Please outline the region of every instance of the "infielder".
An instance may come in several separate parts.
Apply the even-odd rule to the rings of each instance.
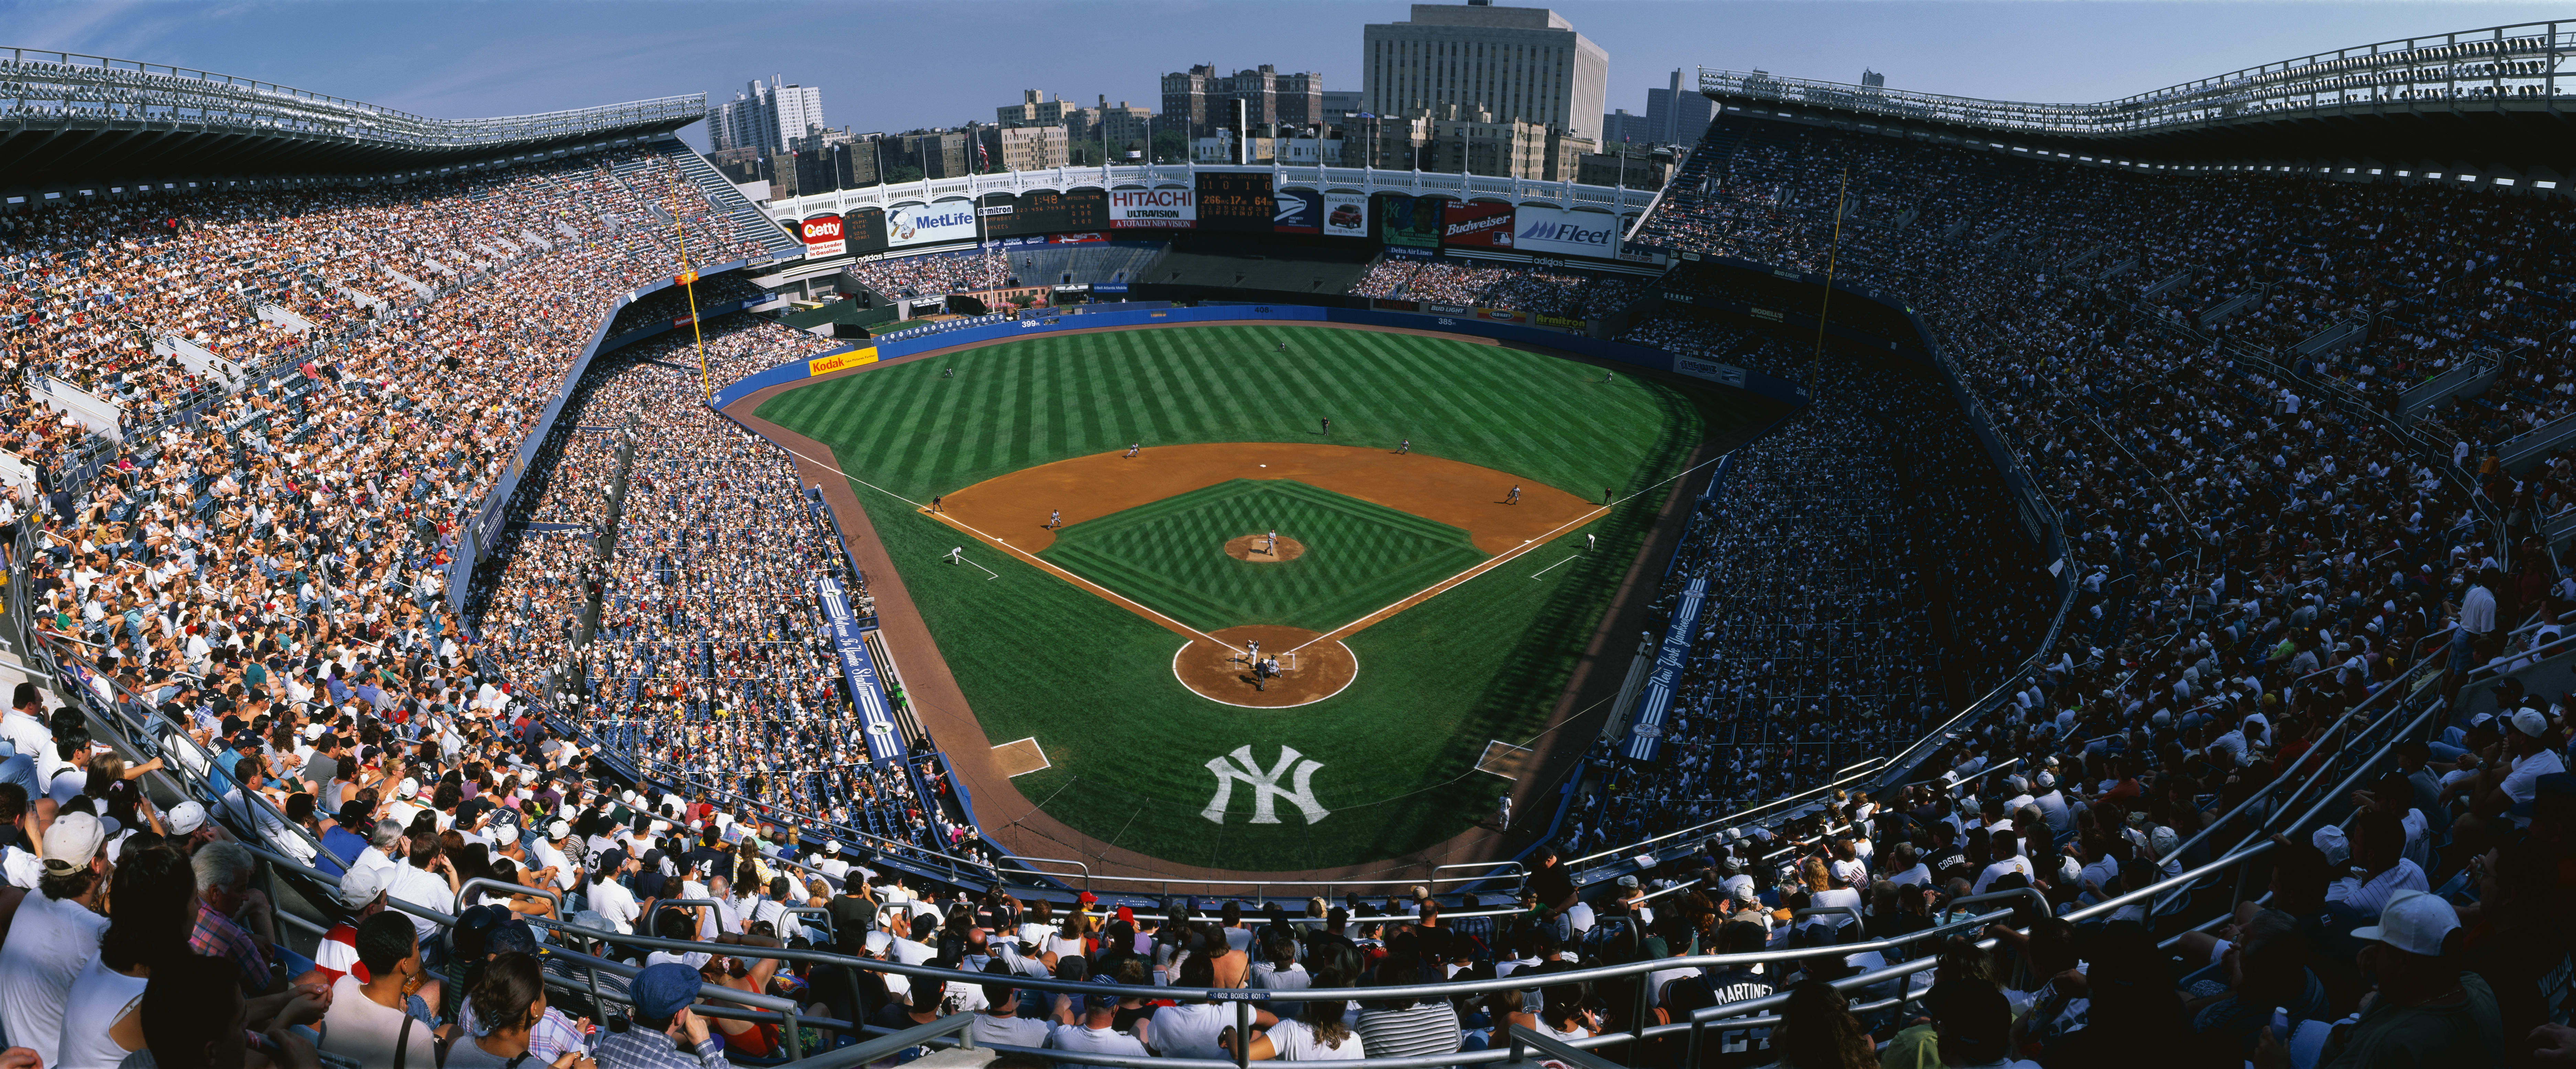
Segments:
[[[1052,509],[1050,511],[1050,519],[1047,526],[1051,529],[1061,528],[1061,518],[1060,511]]]
[[[1517,504],[1521,496],[1521,489],[1518,485],[1514,485],[1509,491],[1506,504]]]
[[[1141,450],[1141,443],[1134,443],[1125,453],[1123,458],[1134,458],[1138,456]]]
[[[1410,448],[1410,444],[1409,437],[1401,441],[1398,453],[1400,455],[1409,454]]]
[[[1277,535],[1274,528],[1267,534],[1267,543],[1264,551],[1268,555],[1276,556],[1276,549]]]

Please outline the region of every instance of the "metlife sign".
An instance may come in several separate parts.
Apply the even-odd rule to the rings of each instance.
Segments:
[[[1515,213],[1510,247],[1520,252],[1584,256],[1613,259],[1619,251],[1621,226],[1618,217],[1606,213],[1523,206]]]
[[[947,241],[972,240],[978,237],[976,206],[972,201],[955,200],[926,204],[906,204],[886,209],[885,216],[888,247],[898,247]]]

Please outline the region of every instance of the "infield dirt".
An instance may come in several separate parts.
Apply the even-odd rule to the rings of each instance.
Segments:
[[[1047,527],[1050,509],[1060,511],[1067,526],[1236,479],[1290,479],[1466,530],[1479,552],[1503,553],[1594,512],[1600,504],[1508,473],[1418,452],[1403,454],[1380,448],[1310,443],[1247,442],[1149,447],[1133,459],[1116,450],[1035,466],[988,479],[944,495],[942,510],[949,519],[1034,554],[1052,545],[1056,533]],[[1505,503],[1515,484],[1523,491],[1518,504]]]

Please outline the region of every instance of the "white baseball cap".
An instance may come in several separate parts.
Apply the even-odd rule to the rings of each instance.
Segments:
[[[51,873],[71,873],[85,867],[96,857],[107,833],[97,816],[87,813],[76,812],[58,817],[43,835],[44,867]]]
[[[2440,957],[2446,936],[2461,926],[2454,908],[2441,897],[2424,892],[2409,890],[2396,893],[2384,907],[2377,925],[2356,928],[2351,934],[2355,939],[2380,942],[2398,950],[2424,957]]]
[[[2511,719],[2512,726],[2525,736],[2537,739],[2545,736],[2549,726],[2547,717],[2536,709],[2525,707],[2513,713]]]
[[[570,833],[571,827],[568,822],[558,819],[549,823],[546,828],[548,839],[561,839]]]
[[[172,808],[167,815],[166,824],[171,834],[184,836],[192,833],[206,823],[207,815],[206,809],[201,803],[191,800],[182,802]]]
[[[349,869],[339,883],[339,895],[344,905],[352,909],[365,907],[385,891],[395,873],[393,866],[376,865]]]

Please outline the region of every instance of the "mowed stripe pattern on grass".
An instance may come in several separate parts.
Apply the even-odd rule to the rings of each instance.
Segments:
[[[1261,622],[1328,631],[1484,560],[1463,530],[1290,480],[1235,480],[1065,528],[1041,557],[1204,630]],[[1226,539],[1274,529],[1283,531],[1307,546],[1304,557],[1281,563],[1239,561],[1223,554]]]
[[[967,555],[1002,575],[941,565],[960,533],[875,487],[919,499],[1041,462],[1172,441],[1317,441],[1315,415],[1333,416],[1333,443],[1388,448],[1407,435],[1424,451],[1580,492],[1640,489],[1677,471],[1694,443],[1769,418],[1776,411],[1738,394],[1625,375],[1605,384],[1598,369],[1555,357],[1447,339],[1303,326],[1180,327],[1039,338],[890,366],[788,392],[762,405],[759,414],[830,444],[903,578],[987,739],[937,739],[950,750],[1035,736],[1054,765],[1009,781],[1030,801],[1094,839],[1182,863],[1245,869],[1306,869],[1384,859],[1449,837],[1489,812],[1503,780],[1474,770],[1487,739],[1525,743],[1544,726],[1662,498],[1649,494],[1557,539],[1564,546],[1598,532],[1599,548],[1533,581],[1511,568],[1498,569],[1352,637],[1362,673],[1340,696],[1282,715],[1220,712],[1171,676],[1175,634],[1031,564],[968,541]],[[1249,825],[1244,791],[1220,825],[1201,815],[1214,787],[1207,763],[1245,745],[1267,763],[1288,746],[1325,765],[1312,786],[1333,815],[1312,828],[1291,814],[1278,825]],[[1286,339],[1293,363],[1264,371]]]
[[[1588,498],[1605,487],[1629,488],[1637,460],[1653,446],[1670,413],[1647,392],[1585,385],[1599,374],[1580,365],[1470,342],[1383,333],[1293,326],[1177,327],[1046,337],[883,369],[784,395],[762,406],[761,415],[833,443],[842,469],[917,501],[1037,464],[1144,443],[1289,441],[1392,446],[1410,437],[1417,452],[1463,460],[1524,476]],[[1325,416],[1334,420],[1329,437],[1317,433]]]

